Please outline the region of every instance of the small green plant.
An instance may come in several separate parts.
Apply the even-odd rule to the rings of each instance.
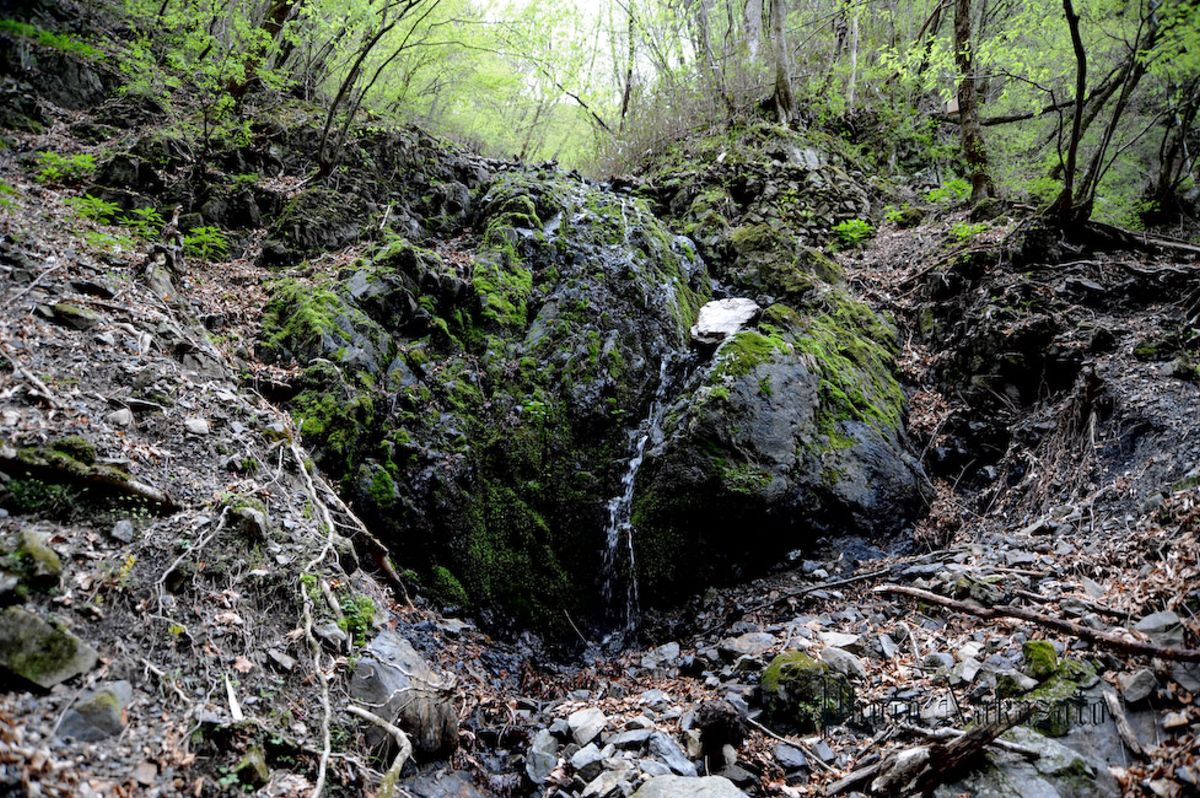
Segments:
[[[343,616],[338,622],[338,626],[350,635],[355,645],[361,646],[365,644],[368,635],[372,630],[376,612],[375,603],[368,596],[351,596],[341,601]]]
[[[94,155],[83,153],[67,156],[51,151],[43,151],[36,154],[36,158],[39,168],[35,178],[40,183],[51,185],[79,182],[93,174],[96,168]]]
[[[89,247],[111,253],[115,253],[123,251],[132,251],[135,247],[135,242],[127,236],[119,236],[96,230],[86,230],[82,235],[84,241]]]
[[[985,223],[970,223],[961,221],[953,224],[950,229],[951,235],[960,243],[965,243],[971,240],[983,232],[989,229],[989,225]]]
[[[45,30],[34,25],[9,18],[0,19],[0,32],[7,33],[34,41],[38,45],[88,58],[99,56],[101,52],[90,45],[72,38],[66,35]]]
[[[18,196],[18,192],[16,188],[4,181],[0,181],[0,208],[10,209],[16,205],[11,198]]]
[[[151,241],[158,238],[164,226],[165,222],[157,210],[152,207],[134,208],[120,219],[121,224],[129,228],[131,232],[136,238],[146,241]]]
[[[896,224],[903,220],[905,215],[903,210],[893,205],[889,205],[884,207],[884,219],[886,223]]]
[[[228,256],[229,246],[224,235],[219,228],[212,226],[193,227],[183,238],[183,253],[189,257],[205,260]]]
[[[969,182],[960,178],[954,178],[943,182],[939,187],[927,191],[926,198],[929,202],[937,204],[951,204],[964,201],[969,198],[971,191],[971,186]]]
[[[65,200],[65,204],[73,209],[82,218],[104,224],[110,224],[120,212],[120,208],[117,204],[89,194],[76,197],[71,197]]]
[[[243,186],[252,186],[257,184],[260,179],[260,174],[253,172],[243,173],[234,175],[232,179],[232,185],[236,187]]]
[[[855,247],[860,245],[874,234],[874,227],[864,220],[855,218],[838,223],[832,229],[840,244],[851,247]]]

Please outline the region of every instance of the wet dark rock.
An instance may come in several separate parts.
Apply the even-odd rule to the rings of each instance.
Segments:
[[[788,772],[808,769],[809,765],[807,758],[801,750],[785,743],[779,743],[772,750],[773,755],[783,769]]]
[[[527,754],[525,768],[527,776],[533,784],[539,785],[546,781],[557,764],[559,744],[548,730],[541,730],[534,737]]]
[[[677,774],[684,776],[697,776],[697,771],[695,764],[689,760],[683,750],[675,740],[663,732],[655,732],[649,739],[649,750],[652,755],[666,764]]]

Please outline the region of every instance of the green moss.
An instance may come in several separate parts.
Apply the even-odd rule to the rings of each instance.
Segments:
[[[338,621],[338,627],[349,634],[355,645],[360,646],[365,645],[367,638],[372,631],[376,614],[376,607],[371,597],[360,595],[347,595],[339,599],[343,615]]]
[[[262,346],[269,351],[300,353],[320,350],[327,340],[339,341],[345,346],[351,339],[351,334],[338,323],[338,319],[346,310],[344,301],[327,287],[307,285],[294,280],[280,280],[271,285],[272,297],[264,312],[262,327]]]
[[[758,366],[768,362],[778,353],[788,353],[793,348],[779,336],[772,335],[768,336],[754,330],[744,330],[727,339],[718,350],[712,375],[719,380],[727,376],[736,377],[744,376],[755,370]]]
[[[774,478],[770,471],[754,464],[732,464],[723,463],[719,465],[722,483],[726,488],[734,493],[753,496],[759,494],[769,486]]]
[[[1031,703],[1035,710],[1030,725],[1047,736],[1060,737],[1068,733],[1079,716],[1081,706],[1085,703],[1081,696],[1081,687],[1094,683],[1097,678],[1095,668],[1088,663],[1071,660],[1062,660],[1056,671],[1039,686],[1025,695],[1021,701]],[[1043,656],[1041,652],[1034,656]]]
[[[84,465],[91,465],[95,464],[97,457],[96,449],[90,442],[78,435],[70,435],[51,442],[48,447],[48,452],[66,456]]]
[[[775,656],[761,675],[761,691],[769,714],[776,719],[805,731],[816,730],[826,723],[841,721],[850,716],[854,706],[855,692],[844,675],[832,670],[829,666],[800,651],[788,651]]]
[[[1058,672],[1058,656],[1052,644],[1045,640],[1032,640],[1024,643],[1022,647],[1022,653],[1025,664],[1025,671],[1031,676],[1041,681],[1046,679]]]
[[[439,565],[432,568],[428,588],[432,598],[444,605],[453,605],[464,608],[471,606],[471,601],[465,589],[459,579],[448,569]]]

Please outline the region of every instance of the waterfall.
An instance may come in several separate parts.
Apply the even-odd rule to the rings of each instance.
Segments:
[[[637,623],[639,607],[632,519],[632,508],[636,478],[644,459],[646,447],[651,440],[661,439],[662,433],[661,425],[666,409],[670,380],[668,370],[670,355],[665,355],[660,364],[658,386],[647,416],[640,425],[631,432],[633,452],[627,464],[621,483],[621,493],[608,501],[609,520],[606,532],[606,546],[603,559],[603,596],[606,607],[615,611],[619,584],[618,563],[623,559],[621,549],[625,548],[625,589],[623,613],[623,631],[631,631]]]

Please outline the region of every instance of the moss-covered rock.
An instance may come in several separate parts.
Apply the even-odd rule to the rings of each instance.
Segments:
[[[65,629],[50,624],[27,610],[17,607],[9,607],[0,614],[0,669],[44,689],[49,689],[66,680],[91,670],[97,662],[97,654],[95,650]]]
[[[554,174],[514,173],[496,179],[476,202],[475,235],[462,251],[434,253],[406,241],[392,240],[334,278],[277,282],[264,317],[260,348],[275,361],[307,365],[290,408],[323,467],[339,479],[366,520],[387,540],[438,601],[469,606],[498,623],[510,620],[555,631],[566,625],[563,609],[582,620],[594,613],[607,500],[619,492],[622,462],[629,454],[628,428],[644,413],[655,393],[660,362],[682,346],[710,289],[707,275],[689,243],[668,233],[640,200],[609,194]]]
[[[761,679],[761,691],[767,711],[775,720],[802,731],[816,730],[827,724],[840,722],[851,716],[854,708],[855,692],[846,676],[834,670],[827,664],[799,651],[789,651],[778,654],[763,672]]]
[[[1037,680],[1042,681],[1057,673],[1059,666],[1057,653],[1052,643],[1046,640],[1029,640],[1022,645],[1022,653],[1026,673]]]

